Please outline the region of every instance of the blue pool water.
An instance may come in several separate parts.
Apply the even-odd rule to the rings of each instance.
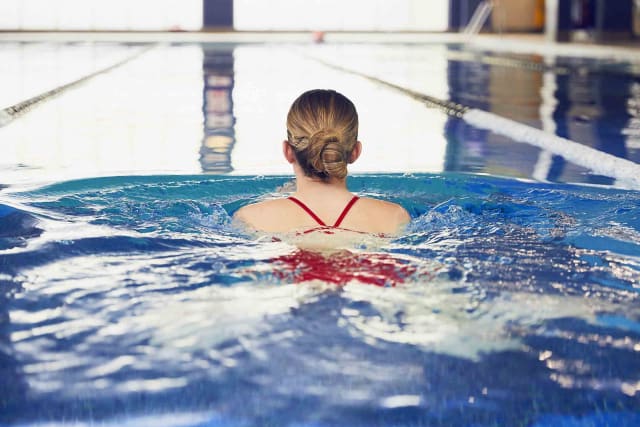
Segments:
[[[11,203],[0,207],[0,279],[3,321],[0,338],[3,384],[1,422],[20,425],[128,425],[173,425],[406,426],[427,425],[636,426],[640,421],[640,225],[638,192],[561,184],[544,184],[465,174],[381,174],[350,177],[349,188],[363,196],[379,196],[404,204],[413,218],[406,232],[395,238],[360,240],[339,253],[340,265],[333,274],[355,271],[369,259],[407,273],[399,280],[380,287],[357,278],[341,285],[295,280],[295,267],[282,260],[301,249],[283,239],[257,238],[236,227],[229,217],[238,207],[265,194],[277,196],[290,177],[130,176],[69,181],[11,195]]]

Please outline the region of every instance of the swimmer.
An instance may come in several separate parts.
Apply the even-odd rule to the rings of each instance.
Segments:
[[[284,158],[292,165],[297,189],[290,197],[264,201],[242,207],[233,216],[256,231],[279,233],[313,229],[321,227],[387,235],[398,234],[411,219],[406,210],[396,203],[370,198],[360,198],[348,191],[346,183],[347,165],[356,161],[362,152],[362,143],[357,140],[358,130],[358,117],[354,104],[343,95],[333,90],[316,89],[305,92],[294,101],[287,116],[287,138],[282,144]]]

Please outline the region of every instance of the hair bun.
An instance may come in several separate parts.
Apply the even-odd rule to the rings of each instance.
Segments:
[[[321,155],[324,170],[329,176],[341,179],[345,178],[347,175],[347,164],[343,145],[335,142],[330,142],[325,145]]]
[[[309,139],[308,150],[308,158],[310,166],[318,172],[326,174],[331,177],[342,178],[346,177],[347,171],[343,144],[341,142],[341,135],[333,129],[325,129],[314,133]]]

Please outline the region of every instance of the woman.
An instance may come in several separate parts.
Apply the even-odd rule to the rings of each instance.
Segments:
[[[362,144],[357,140],[358,118],[355,107],[351,101],[337,91],[316,89],[305,92],[294,101],[287,116],[287,137],[282,146],[285,159],[292,165],[296,180],[296,190],[290,197],[265,201],[243,207],[236,212],[235,217],[256,230],[267,232],[283,232],[314,229],[320,227],[340,228],[361,232],[383,234],[396,234],[411,219],[405,209],[394,203],[368,198],[359,198],[348,191],[346,186],[347,164],[355,162],[361,154]]]

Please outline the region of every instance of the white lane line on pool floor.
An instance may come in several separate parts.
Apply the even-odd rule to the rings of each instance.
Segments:
[[[525,143],[538,147],[560,156],[577,165],[585,168],[594,173],[608,176],[615,179],[620,186],[640,190],[640,165],[629,160],[617,157],[585,145],[486,111],[476,109],[421,93],[395,84],[371,75],[337,65],[316,57],[311,56],[298,52],[302,55],[326,66],[343,72],[359,76],[402,93],[421,102],[431,108],[436,108],[451,116],[457,117],[477,128],[487,130],[508,137],[516,142]]]
[[[118,61],[113,64],[98,70],[68,83],[64,84],[8,107],[0,110],[0,128],[7,125],[17,118],[21,116],[37,106],[61,94],[67,90],[78,86],[90,80],[99,75],[104,74],[129,62],[147,52],[158,45],[153,45],[144,48]]]

